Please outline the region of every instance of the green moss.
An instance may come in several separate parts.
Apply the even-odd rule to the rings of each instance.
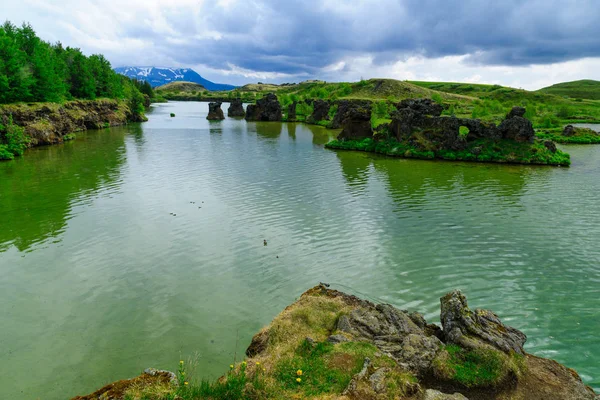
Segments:
[[[597,132],[590,129],[584,128],[575,128],[575,134],[572,136],[562,136],[562,129],[545,130],[543,131],[537,132],[537,136],[542,139],[551,140],[558,143],[573,144],[600,144],[600,136]]]
[[[537,142],[533,144],[516,142],[507,140],[493,141],[486,139],[479,139],[469,143],[466,149],[457,151],[445,150],[438,150],[427,148],[424,143],[418,147],[408,142],[399,142],[394,139],[389,139],[377,141],[369,138],[359,141],[341,141],[335,140],[326,144],[327,148],[333,149],[367,151],[396,157],[426,159],[434,159],[506,163],[550,165],[570,166],[570,155],[559,150],[555,153],[550,152],[542,143]]]
[[[76,138],[76,134],[72,133],[70,134],[65,135],[61,138],[63,138],[63,141],[67,141],[74,140]]]
[[[456,382],[468,388],[481,387],[490,387],[498,385],[502,382],[511,374],[518,377],[522,374],[525,368],[524,358],[518,354],[507,355],[499,351],[491,349],[487,349],[467,350],[455,345],[446,345],[442,350],[433,363],[434,372],[437,377],[442,379]]]

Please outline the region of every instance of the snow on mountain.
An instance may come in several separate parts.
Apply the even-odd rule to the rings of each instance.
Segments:
[[[129,66],[125,67],[114,68],[116,72],[134,79],[148,81],[154,87],[160,86],[175,81],[186,81],[198,83],[205,87],[206,89],[211,91],[232,90],[236,88],[236,86],[225,84],[214,83],[204,78],[192,69],[187,68],[183,69],[155,67],[133,67]]]

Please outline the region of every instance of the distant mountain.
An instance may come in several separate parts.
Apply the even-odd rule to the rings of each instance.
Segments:
[[[177,81],[184,81],[197,83],[201,85],[209,91],[219,91],[234,90],[236,86],[225,84],[214,83],[204,78],[192,69],[184,68],[185,69],[149,67],[120,67],[114,69],[117,73],[140,80],[148,81],[152,87],[160,86]]]
[[[560,83],[538,90],[540,92],[562,96],[566,96],[577,99],[583,99],[600,100],[600,81],[590,80],[580,80],[569,82]]]

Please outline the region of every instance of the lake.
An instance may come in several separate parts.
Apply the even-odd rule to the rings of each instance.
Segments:
[[[181,357],[198,356],[198,372],[205,377],[219,377],[235,359],[239,361],[254,334],[309,287],[328,281],[333,288],[422,313],[432,322],[439,322],[439,297],[458,287],[464,291],[472,308],[491,308],[506,323],[524,331],[529,338],[525,349],[536,355],[553,358],[577,370],[589,385],[600,389],[600,200],[600,146],[560,146],[572,155],[572,168],[561,168],[394,159],[357,152],[336,152],[323,147],[337,132],[303,124],[248,123],[243,120],[207,121],[208,103],[171,103],[154,105],[147,123],[78,134],[72,143],[29,150],[25,157],[0,165],[0,398],[57,399],[88,393],[112,381],[136,376],[147,366],[175,370]]]

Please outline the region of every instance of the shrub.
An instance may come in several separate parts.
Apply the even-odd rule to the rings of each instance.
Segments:
[[[12,159],[16,156],[22,156],[29,143],[29,139],[26,136],[23,128],[13,123],[12,116],[9,116],[8,125],[5,126],[0,123],[0,159]]]

